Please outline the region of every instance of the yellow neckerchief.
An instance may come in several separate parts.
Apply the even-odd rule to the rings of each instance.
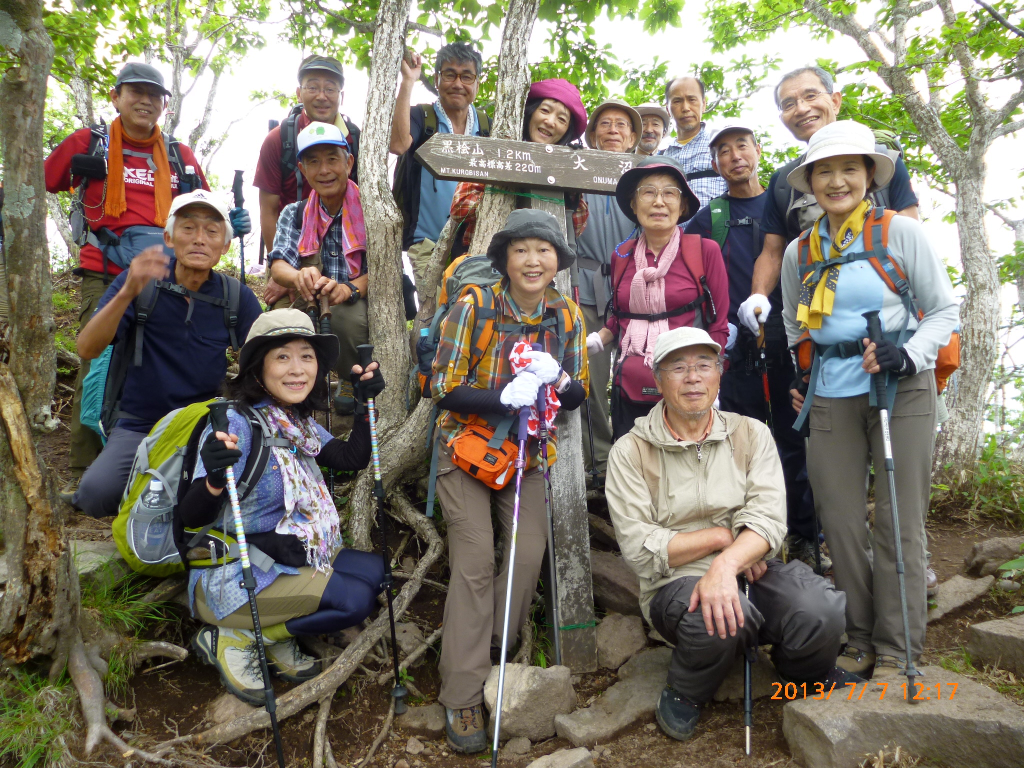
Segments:
[[[821,329],[823,318],[832,314],[840,264],[827,268],[821,278],[815,283],[815,272],[807,273],[800,291],[796,320],[800,323],[802,328]],[[866,218],[872,207],[870,201],[865,199],[854,209],[839,229],[836,238],[831,241],[829,259],[837,258],[853,243],[862,232]],[[809,239],[809,248],[810,264],[825,261],[821,248],[820,224],[827,214],[823,214],[811,228]]]

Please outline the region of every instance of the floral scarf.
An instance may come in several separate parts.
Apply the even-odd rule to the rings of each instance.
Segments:
[[[319,469],[308,459],[318,455],[322,447],[320,437],[315,428],[315,423],[311,417],[296,422],[284,411],[276,405],[268,405],[267,410],[268,421],[280,434],[292,443],[291,450],[273,446],[272,454],[280,469],[283,481],[285,514],[274,530],[280,534],[297,536],[306,550],[307,563],[318,571],[326,573],[331,566],[333,554],[341,543],[340,521],[335,507]]]

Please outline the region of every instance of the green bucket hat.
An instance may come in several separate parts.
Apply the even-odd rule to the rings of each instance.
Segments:
[[[575,254],[569,247],[555,216],[547,211],[531,209],[517,209],[510,214],[503,229],[493,236],[487,250],[487,254],[496,270],[507,278],[507,245],[513,240],[534,237],[547,241],[555,248],[558,258],[558,270],[567,269],[575,260]]]

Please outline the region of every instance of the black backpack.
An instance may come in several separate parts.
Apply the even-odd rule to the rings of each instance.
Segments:
[[[292,107],[288,115],[280,126],[280,133],[282,144],[282,149],[279,163],[282,182],[288,175],[295,175],[297,192],[296,201],[304,198],[303,191],[304,179],[301,172],[298,168],[297,147],[297,122],[304,109],[300,103]],[[345,138],[349,143],[349,153],[358,161],[358,145],[361,132],[358,126],[351,122],[347,116],[342,115],[347,134]],[[350,175],[350,179],[358,184],[358,162],[354,162]]]
[[[418,140],[414,141],[408,151],[399,157],[396,165],[392,192],[396,202],[403,215],[403,250],[407,250],[413,244],[412,239],[414,235],[418,217],[420,188],[422,167],[414,156],[415,151],[427,141],[438,130],[438,116],[432,104],[421,104],[415,106],[422,111],[424,129]],[[485,111],[478,109],[476,113],[479,124],[478,128],[480,136],[488,137],[490,133],[490,121]]]

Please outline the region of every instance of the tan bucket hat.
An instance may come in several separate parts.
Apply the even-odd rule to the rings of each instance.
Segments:
[[[595,126],[602,112],[611,107],[620,109],[629,115],[637,139],[631,147],[625,149],[624,152],[632,152],[639,143],[642,130],[642,120],[639,113],[625,101],[618,99],[610,99],[601,103],[591,112],[586,131],[586,141],[589,148],[597,149],[594,139]]]

